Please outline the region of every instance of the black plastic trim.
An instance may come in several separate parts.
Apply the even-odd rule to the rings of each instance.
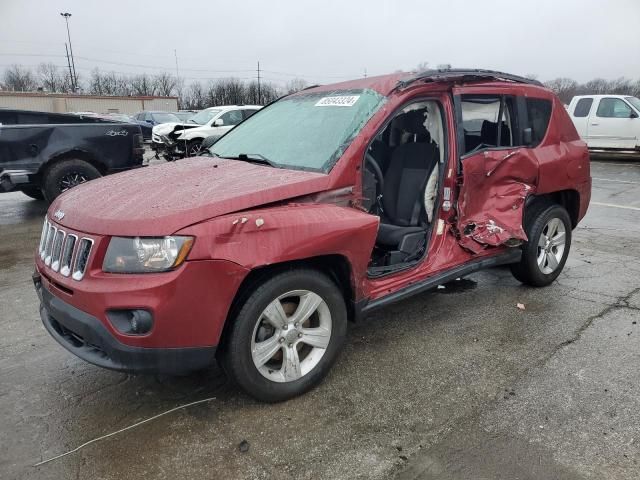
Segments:
[[[35,273],[33,277],[36,290],[41,301],[40,314],[44,326],[51,336],[66,349],[83,360],[98,366],[116,371],[178,375],[201,369],[211,365],[215,362],[216,346],[206,347],[172,348],[148,348],[127,346],[118,341],[98,319],[68,304],[52,293],[45,287],[39,274]]]
[[[522,252],[519,248],[512,248],[498,255],[483,258],[472,261],[408,286],[383,297],[370,301],[356,303],[356,310],[358,318],[378,309],[412,296],[434,288],[441,284],[454,280],[459,277],[473,273],[477,271],[496,266],[518,262],[521,258]]]

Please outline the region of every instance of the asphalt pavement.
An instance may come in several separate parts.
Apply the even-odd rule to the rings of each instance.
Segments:
[[[17,192],[0,196],[0,479],[82,479],[177,478],[376,479],[640,479],[640,218],[640,164],[617,160],[592,162],[593,198],[588,214],[574,232],[573,247],[565,270],[551,287],[537,289],[521,286],[505,268],[488,270],[378,312],[363,323],[351,325],[347,347],[323,384],[302,397],[276,405],[259,404],[231,387],[218,367],[185,377],[137,376],[107,371],[81,361],[60,347],[45,331],[39,320],[38,303],[31,281],[33,251],[38,242],[45,206]],[[213,397],[211,401],[182,409],[100,441],[36,468],[34,464],[183,404]]]

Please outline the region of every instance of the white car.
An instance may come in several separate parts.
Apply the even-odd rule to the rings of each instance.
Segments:
[[[627,95],[615,95],[585,95],[573,97],[568,108],[568,112],[580,136],[587,144],[590,150],[605,150],[628,151],[632,153],[640,153],[640,99]]]
[[[235,126],[258,111],[263,106],[253,105],[234,105],[207,108],[199,112],[183,124],[174,124],[160,125],[154,128],[153,141],[159,143],[169,143],[164,140],[169,139],[177,148],[183,156],[196,156],[200,151],[201,145],[204,139],[210,136],[221,136]]]

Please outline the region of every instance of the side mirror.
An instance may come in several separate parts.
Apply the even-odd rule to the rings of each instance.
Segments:
[[[146,123],[151,124],[153,124],[153,120],[146,120],[145,119]]]
[[[631,111],[629,117],[630,118],[638,118],[638,114],[634,111]]]
[[[527,146],[531,145],[533,143],[532,132],[532,128],[530,127],[528,128],[523,129],[523,143],[526,147]]]
[[[216,119],[213,124],[214,128],[215,127],[223,126],[224,125],[224,121],[221,119]]]

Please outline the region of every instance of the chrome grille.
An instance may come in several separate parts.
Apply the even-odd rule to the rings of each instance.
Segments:
[[[74,280],[79,281],[84,277],[88,266],[88,262],[94,241],[90,238],[86,237],[79,238],[77,235],[69,233],[62,229],[55,226],[47,219],[45,219],[41,235],[38,253],[45,264],[48,267],[64,276],[71,276]]]

